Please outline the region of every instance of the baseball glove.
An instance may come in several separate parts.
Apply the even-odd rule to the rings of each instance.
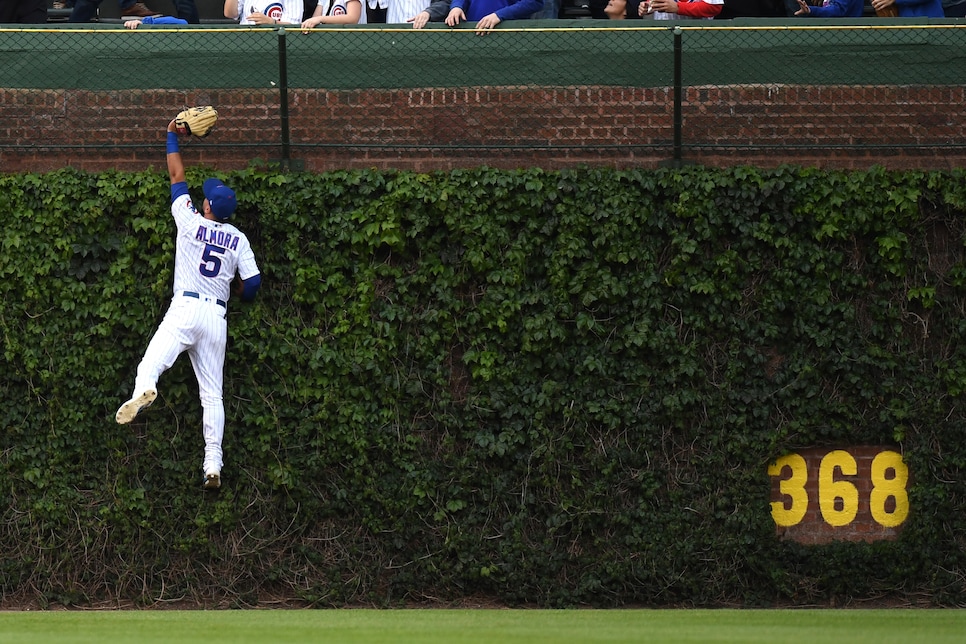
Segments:
[[[175,126],[179,135],[193,135],[199,137],[206,137],[212,130],[217,120],[217,111],[211,106],[202,106],[189,108],[179,113],[175,119]]]

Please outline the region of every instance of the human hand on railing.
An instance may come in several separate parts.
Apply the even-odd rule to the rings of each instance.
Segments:
[[[678,13],[678,3],[674,0],[651,0],[650,5],[651,12],[673,13],[674,14]]]
[[[309,30],[314,28],[323,23],[323,16],[317,16],[304,20],[301,25],[302,33],[308,33],[308,29]]]
[[[454,8],[450,10],[450,11],[445,20],[445,22],[448,26],[453,27],[457,25],[462,21],[466,20],[465,14],[461,8]]]
[[[803,0],[797,0],[800,9],[793,14],[797,16],[802,15],[806,16],[811,13],[810,6]]]
[[[895,11],[891,13],[883,14],[883,10],[892,7],[895,9],[895,0],[870,0],[870,3],[877,15],[881,16],[884,15],[899,15]]]
[[[476,29],[476,34],[481,36],[494,29],[502,20],[494,13],[485,16],[478,21]]]
[[[408,19],[407,22],[413,23],[413,29],[420,29],[424,27],[430,20],[430,16],[428,11],[422,11],[412,18]]]

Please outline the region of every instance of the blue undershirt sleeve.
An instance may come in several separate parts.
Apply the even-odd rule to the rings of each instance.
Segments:
[[[261,283],[261,278],[260,274],[256,274],[256,275],[245,280],[243,280],[243,288],[240,297],[243,302],[252,302],[255,298]]]
[[[171,184],[171,197],[172,203],[179,197],[189,193],[187,182],[179,182],[177,183]]]

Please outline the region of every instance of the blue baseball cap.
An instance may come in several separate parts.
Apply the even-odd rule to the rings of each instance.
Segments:
[[[237,204],[235,192],[229,188],[220,180],[216,178],[208,178],[203,185],[203,191],[206,198],[208,199],[211,210],[215,217],[220,220],[229,220],[236,208]]]

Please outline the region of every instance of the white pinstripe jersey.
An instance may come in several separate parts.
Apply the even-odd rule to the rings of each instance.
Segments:
[[[297,0],[238,0],[239,24],[246,25],[254,24],[246,17],[253,12],[260,12],[281,23],[296,24],[301,24],[303,20],[304,2]]]
[[[347,10],[348,4],[353,0],[320,0],[316,10],[313,15],[329,16],[340,15],[347,15]],[[366,15],[366,7],[365,0],[359,0],[361,9],[358,24],[367,24]],[[389,6],[389,11],[392,12],[392,2]],[[428,6],[428,0],[426,0],[426,6]],[[321,28],[327,25],[320,25]],[[401,22],[405,22],[404,18]]]
[[[181,291],[189,291],[217,298],[227,302],[230,295],[231,283],[237,271],[243,281],[260,273],[247,236],[231,224],[212,221],[203,217],[194,206],[188,194],[183,194],[173,199],[171,209],[178,231],[176,247],[173,292],[178,295]]]

